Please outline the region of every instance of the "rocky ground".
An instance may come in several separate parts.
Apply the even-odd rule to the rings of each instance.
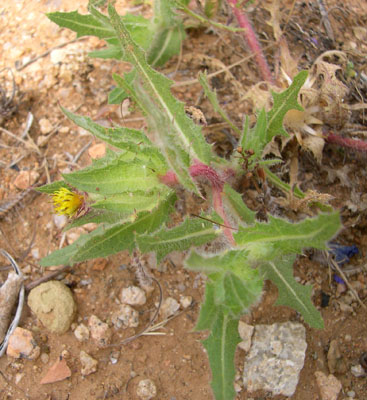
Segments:
[[[45,12],[75,10],[76,4],[70,0],[6,1],[0,5],[0,86],[1,90],[0,141],[0,244],[17,262],[25,277],[25,302],[19,326],[6,354],[0,358],[0,399],[140,399],[155,395],[156,399],[196,400],[211,399],[209,364],[201,343],[206,332],[193,332],[203,294],[204,277],[182,269],[183,254],[173,254],[160,267],[148,256],[145,261],[163,288],[163,305],[155,329],[131,341],[123,341],[144,329],[156,309],[160,291],[140,289],[129,267],[131,260],[127,253],[82,263],[72,269],[66,268],[47,283],[31,288],[56,268],[43,271],[38,260],[53,250],[73,242],[86,228],[63,232],[67,219],[54,215],[50,199],[31,190],[33,186],[59,179],[61,174],[87,165],[101,152],[101,145],[87,132],[75,126],[62,115],[60,105],[104,123],[114,122],[138,129],[145,125],[140,113],[107,104],[107,95],[113,85],[111,73],[125,71],[127,66],[118,62],[88,59],[87,52],[103,46],[102,42],[93,38],[76,39],[72,32],[59,28],[47,19]],[[243,342],[236,355],[238,399],[285,399],[306,400],[367,399],[367,347],[366,324],[367,273],[365,260],[367,248],[367,185],[365,152],[309,139],[305,131],[298,131],[298,137],[287,143],[275,143],[271,150],[285,161],[275,172],[284,180],[314,193],[331,195],[331,205],[340,210],[344,227],[335,240],[338,244],[356,246],[359,252],[341,266],[348,284],[316,253],[308,251],[296,261],[295,275],[301,283],[314,284],[313,301],[321,311],[325,322],[325,330],[310,329],[295,312],[285,307],[275,307],[276,289],[268,283],[261,303],[243,318],[242,330]],[[284,83],[282,70],[309,69],[322,54],[333,49],[343,52],[354,74],[347,75],[345,68],[335,74],[334,86],[347,88],[342,98],[335,95],[317,116],[330,133],[363,140],[367,132],[363,105],[367,95],[367,28],[367,1],[352,0],[343,4],[330,0],[326,2],[333,38],[327,30],[317,2],[279,2],[270,1],[252,3],[249,13],[275,75]],[[179,99],[202,109],[208,122],[203,132],[219,154],[225,156],[233,150],[233,137],[203,97],[196,79],[198,71],[205,69],[210,75],[237,62],[234,67],[212,77],[211,82],[228,114],[240,126],[244,113],[252,115],[268,88],[261,81],[257,68],[240,36],[222,30],[194,27],[189,30],[180,57],[173,58],[162,71],[176,81],[174,92]],[[273,188],[271,193],[277,213],[296,220],[309,212],[304,206]],[[261,390],[247,379],[256,346],[272,348],[263,354],[263,382]],[[269,360],[280,354],[294,358],[294,368],[276,383],[272,381],[273,370]],[[130,12],[150,17],[149,3],[123,0],[116,3],[120,13]],[[38,300],[43,296],[60,307],[53,307],[58,326],[47,320]],[[255,210],[260,211],[265,205],[254,187],[248,186],[246,202]],[[1,258],[0,282],[5,282],[10,270],[8,258]],[[275,36],[278,21],[289,49],[288,56]],[[77,3],[78,12],[86,12],[87,1]],[[226,24],[229,9],[225,8],[219,20]],[[332,55],[326,60],[340,66],[341,62]],[[194,200],[187,196],[188,207]]]

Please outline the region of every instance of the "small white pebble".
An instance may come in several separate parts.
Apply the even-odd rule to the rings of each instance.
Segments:
[[[144,305],[146,302],[146,296],[144,290],[138,287],[134,286],[130,286],[122,289],[120,299],[123,304],[136,305]]]
[[[137,396],[142,400],[148,400],[152,399],[156,396],[157,392],[157,391],[156,387],[153,381],[149,379],[145,379],[140,381],[137,388]]]
[[[74,334],[77,340],[81,342],[86,341],[89,339],[89,335],[90,335],[88,328],[83,324],[81,324],[77,326],[74,331]]]

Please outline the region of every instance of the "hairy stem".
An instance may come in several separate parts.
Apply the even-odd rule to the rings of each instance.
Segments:
[[[250,49],[253,53],[256,61],[258,65],[264,80],[269,82],[274,83],[274,81],[269,67],[255,32],[252,26],[250,21],[245,13],[242,9],[238,7],[238,0],[227,0],[233,11],[233,12],[237,19],[239,26],[244,29],[243,35]]]
[[[367,142],[362,140],[358,139],[345,138],[339,135],[333,134],[334,133],[330,133],[325,137],[326,142],[333,144],[337,144],[343,147],[345,147],[349,148],[363,152],[367,152]]]

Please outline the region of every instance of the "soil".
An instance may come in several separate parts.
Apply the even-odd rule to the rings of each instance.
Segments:
[[[128,66],[116,61],[87,58],[87,52],[103,46],[102,42],[94,38],[87,38],[64,45],[62,65],[53,63],[57,53],[42,55],[56,46],[74,40],[75,34],[54,24],[45,17],[46,12],[75,10],[75,0],[19,0],[3,2],[0,7],[1,87],[10,93],[12,84],[11,69],[18,91],[0,119],[0,234],[0,246],[12,254],[25,274],[27,284],[47,274],[39,265],[40,258],[70,241],[55,224],[52,205],[47,195],[40,195],[31,190],[20,196],[29,187],[61,178],[61,174],[84,166],[91,162],[87,147],[97,143],[89,134],[75,126],[62,115],[60,105],[103,123],[113,122],[140,129],[145,123],[138,112],[125,109],[123,118],[119,107],[107,105],[107,95],[113,86],[112,73],[127,70]],[[206,354],[201,343],[207,334],[193,331],[203,296],[204,278],[182,268],[183,254],[172,255],[161,267],[151,266],[153,275],[161,284],[164,297],[192,296],[194,304],[163,325],[158,334],[141,337],[121,347],[118,343],[140,331],[148,322],[158,299],[157,289],[150,295],[147,303],[139,308],[140,324],[136,329],[117,330],[111,327],[111,315],[117,307],[116,299],[121,289],[135,283],[135,275],[129,270],[130,258],[126,252],[107,258],[82,263],[58,276],[72,290],[78,309],[75,324],[86,321],[93,314],[110,324],[116,347],[98,349],[92,341],[79,343],[71,330],[61,336],[48,332],[25,305],[19,326],[31,330],[42,352],[49,355],[49,360],[16,360],[5,355],[0,360],[0,399],[137,399],[136,386],[141,379],[150,378],[156,385],[159,399],[196,400],[211,399],[210,370]],[[347,393],[353,391],[357,400],[367,399],[367,378],[352,376],[351,369],[367,349],[366,309],[353,298],[348,302],[345,287],[332,278],[333,272],[313,251],[307,251],[296,263],[295,272],[300,282],[314,284],[313,301],[320,309],[325,322],[325,330],[307,329],[307,354],[293,400],[315,400],[320,398],[314,374],[317,370],[329,374],[327,355],[331,340],[336,340],[341,353],[338,370],[334,373],[344,387],[338,399],[347,399]],[[319,162],[309,150],[296,144],[293,139],[282,151],[284,163],[273,170],[286,182],[295,177],[288,171],[297,159],[296,182],[303,191],[309,189],[334,196],[331,205],[340,210],[344,227],[335,240],[340,244],[357,246],[360,252],[345,267],[348,280],[364,304],[367,297],[367,272],[365,260],[367,249],[366,153],[326,144]],[[343,103],[351,105],[366,102],[367,1],[355,0],[342,3],[328,0],[327,7],[335,41],[328,37],[316,2],[283,1],[278,17],[291,53],[299,68],[310,68],[316,58],[326,51],[334,49],[343,50],[353,64],[356,75],[346,82],[350,90]],[[188,30],[181,56],[174,58],[161,70],[177,82],[196,79],[198,71],[205,69],[210,74],[251,55],[241,36],[222,30],[194,26]],[[244,113],[252,114],[256,107],[243,97],[261,78],[254,60],[250,57],[229,71],[218,74],[210,80],[226,112],[240,127]],[[219,154],[227,157],[233,149],[233,137],[203,97],[200,86],[195,83],[174,86],[173,92],[182,101],[201,108],[208,122],[203,132]],[[281,77],[279,48],[275,40],[268,7],[273,3],[255,1],[250,5],[249,13],[275,76]],[[278,292],[267,282],[262,302],[243,320],[254,325],[288,321],[301,321],[301,317],[288,308],[273,306]],[[362,108],[343,114],[343,121],[327,126],[333,133],[363,139],[367,129]],[[61,354],[67,354],[67,362],[72,372],[70,379],[41,386],[40,380]],[[273,187],[270,195],[284,200],[275,208],[278,213],[293,219],[301,218],[306,213]],[[236,361],[240,391],[236,399],[284,399],[267,393],[247,393],[240,380],[245,354],[238,350]],[[117,1],[119,13],[131,12],[149,17],[152,9],[145,2]],[[82,349],[99,361],[97,373],[81,376],[79,354]],[[248,183],[248,204],[257,211],[265,209],[255,188]],[[23,172],[28,180],[22,190],[17,188],[15,179]],[[28,133],[24,133],[29,112],[34,119]],[[86,12],[87,1],[81,0],[77,6],[80,13]],[[41,119],[48,119],[52,133],[41,134],[46,122]],[[223,23],[227,23],[228,11],[224,6],[225,12],[217,18]],[[6,279],[8,267],[0,270],[0,282]],[[41,56],[22,69],[22,64]],[[115,364],[111,358],[119,358]]]

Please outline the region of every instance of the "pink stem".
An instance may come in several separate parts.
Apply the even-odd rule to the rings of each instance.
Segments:
[[[253,53],[256,61],[260,69],[262,76],[264,80],[274,84],[274,81],[269,67],[255,32],[252,26],[250,21],[245,13],[237,6],[238,0],[227,0],[233,11],[233,12],[237,19],[239,26],[244,29],[243,35],[250,49]]]
[[[333,144],[337,144],[343,147],[351,148],[358,151],[367,152],[367,142],[362,140],[358,139],[345,138],[339,135],[334,135],[336,134],[329,133],[325,140],[329,143]]]
[[[224,182],[223,180],[214,169],[205,164],[204,164],[197,160],[195,160],[193,165],[189,169],[191,177],[198,177],[200,176],[209,180],[212,186],[213,202],[213,208],[223,220],[225,226],[222,231],[234,247],[235,243],[228,219],[224,210],[222,198],[222,194],[223,190]],[[176,174],[172,171],[168,171],[165,175],[160,177],[161,182],[169,186],[177,184],[178,182]]]

